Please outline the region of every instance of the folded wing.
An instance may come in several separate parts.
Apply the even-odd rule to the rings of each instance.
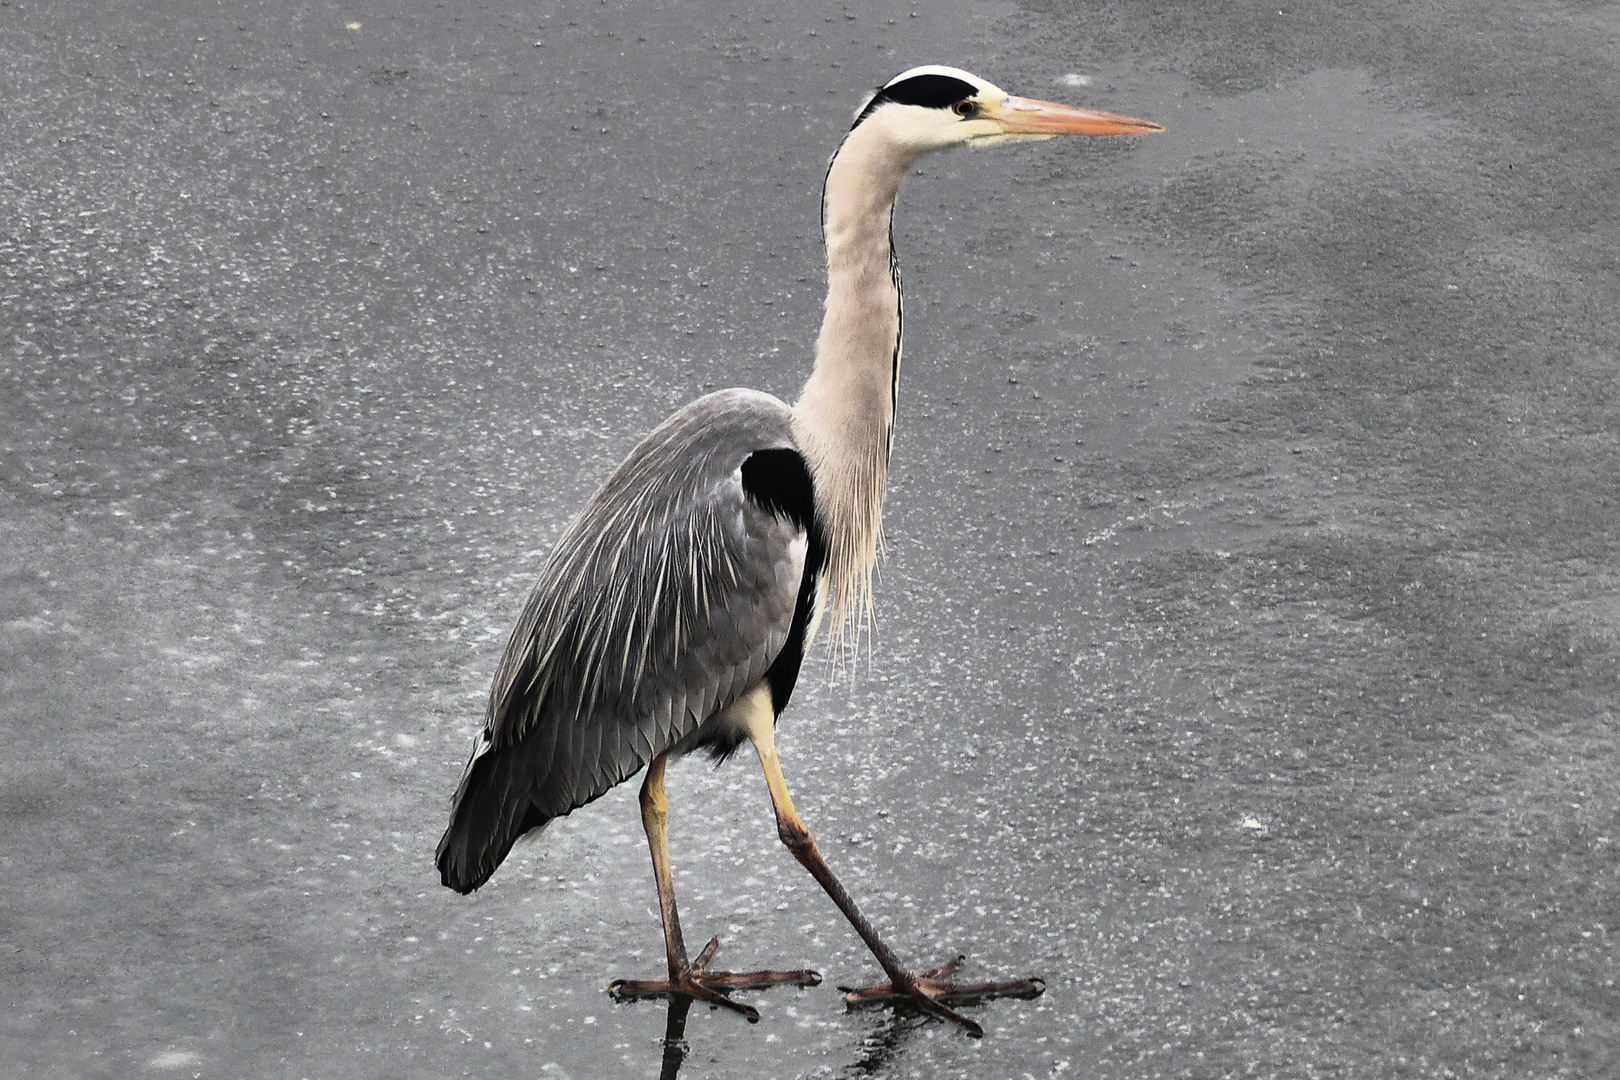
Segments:
[[[649,435],[610,476],[558,542],[526,604],[496,674],[485,725],[454,800],[451,821],[437,852],[444,884],[467,893],[487,880],[519,836],[598,797],[636,772],[762,679],[790,637],[805,572],[806,531],[800,521],[744,491],[741,467],[754,452],[795,449],[787,406],[767,394],[733,390],[709,395],[682,409]]]

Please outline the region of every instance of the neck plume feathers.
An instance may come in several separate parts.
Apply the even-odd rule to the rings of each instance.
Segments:
[[[903,177],[918,155],[888,139],[881,125],[869,122],[856,126],[833,157],[825,182],[823,212],[829,283],[824,320],[818,341],[814,369],[793,409],[796,434],[809,463],[828,547],[828,562],[822,578],[822,612],[829,621],[829,644],[836,649],[847,640],[856,641],[871,624],[873,576],[882,540],[882,514],[888,459],[891,450],[902,333],[901,292],[890,232],[894,204]]]

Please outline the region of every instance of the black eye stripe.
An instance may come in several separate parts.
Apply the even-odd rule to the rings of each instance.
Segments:
[[[946,108],[977,93],[977,87],[963,80],[950,76],[932,73],[914,76],[886,87],[879,91],[857,117],[852,128],[857,126],[881,105],[890,102],[933,108]]]

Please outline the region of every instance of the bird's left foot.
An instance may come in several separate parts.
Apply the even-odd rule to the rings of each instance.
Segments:
[[[776,985],[790,984],[802,987],[818,986],[822,980],[820,974],[812,970],[736,972],[709,971],[707,967],[719,950],[719,938],[714,937],[682,976],[674,979],[652,981],[616,980],[608,986],[608,994],[619,1000],[666,997],[675,994],[683,994],[743,1013],[752,1022],[759,1018],[756,1010],[729,999],[730,992],[741,989],[761,989]]]
[[[969,984],[953,982],[949,978],[966,960],[960,955],[944,965],[918,975],[866,988],[839,987],[845,992],[844,1002],[852,1006],[898,1001],[911,1002],[926,1012],[957,1023],[972,1037],[982,1037],[984,1031],[977,1023],[948,1007],[947,1002],[970,1003],[998,997],[1034,998],[1044,993],[1045,983],[1039,978]]]

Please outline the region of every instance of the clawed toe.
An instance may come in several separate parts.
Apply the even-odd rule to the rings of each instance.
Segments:
[[[967,984],[950,981],[948,977],[964,963],[966,957],[959,955],[947,963],[924,973],[865,988],[842,987],[847,1005],[857,1006],[891,1002],[908,1002],[931,1014],[953,1021],[963,1027],[970,1036],[982,1038],[983,1030],[977,1023],[948,1007],[947,1002],[969,1004],[992,998],[1005,997],[1034,998],[1044,992],[1045,984],[1038,978]]]
[[[648,998],[664,998],[681,995],[740,1013],[751,1023],[757,1023],[759,1019],[758,1011],[750,1006],[734,1000],[722,991],[710,988],[689,973],[684,973],[669,980],[646,981],[632,980],[617,980],[609,985],[608,992],[615,1000],[624,1001]]]
[[[757,1010],[730,997],[728,992],[739,989],[760,989],[783,984],[807,987],[819,985],[822,980],[820,974],[812,970],[736,972],[710,972],[707,967],[719,949],[719,938],[713,938],[686,971],[674,973],[670,979],[652,981],[616,980],[608,986],[608,993],[617,1000],[667,997],[680,994],[740,1013],[752,1023],[758,1022],[759,1016]]]

